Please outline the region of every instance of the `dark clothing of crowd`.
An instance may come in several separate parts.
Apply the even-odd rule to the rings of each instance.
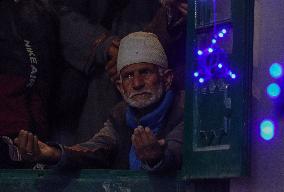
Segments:
[[[53,118],[52,114],[55,99],[55,91],[59,77],[60,66],[58,22],[54,13],[45,2],[31,0],[29,1],[23,1],[1,0],[0,3],[0,102],[0,135],[15,138],[21,129],[28,130],[39,136],[43,140],[47,140],[50,132],[50,123]],[[1,148],[3,153],[0,160],[6,162],[8,151],[1,141]],[[9,168],[9,164],[0,162],[2,168]]]
[[[162,9],[158,0],[56,0],[51,1],[39,0],[0,0],[0,121],[0,136],[5,135],[14,138],[21,129],[28,130],[39,136],[43,140],[53,140],[57,142],[69,145],[85,141],[90,138],[102,128],[112,109],[121,99],[114,85],[106,74],[105,65],[108,60],[107,49],[113,39],[121,38],[132,32],[144,30],[161,33],[168,29],[166,11]],[[161,34],[161,39],[165,40],[168,49],[170,65],[179,73],[184,71],[184,43],[185,33],[181,33],[178,39],[169,38],[177,32],[171,29],[166,35]],[[178,83],[177,87],[183,87],[183,77]],[[158,26],[162,29],[154,29]],[[171,40],[175,39],[174,44]]]

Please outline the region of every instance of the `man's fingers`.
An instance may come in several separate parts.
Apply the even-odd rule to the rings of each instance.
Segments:
[[[34,153],[37,158],[40,154],[40,151],[38,141],[38,137],[36,136],[34,136],[33,141]]]
[[[135,148],[136,153],[138,158],[141,160],[150,160],[157,159],[161,156],[162,152],[162,146],[166,145],[165,144],[165,139],[157,140],[151,129],[147,127],[144,130],[144,128],[140,126],[134,130],[134,132],[132,136],[132,142]]]
[[[143,144],[144,143],[141,136],[142,130],[145,129],[141,126],[139,126],[135,129],[134,130],[134,134],[133,132],[135,144],[136,149],[137,148],[141,148],[141,147]]]
[[[47,145],[39,140],[38,141],[39,149],[42,149],[47,146]]]
[[[151,139],[148,135],[148,133],[146,133],[145,129],[141,129],[139,130],[140,132],[141,143],[142,147],[143,147],[147,145],[151,142]]]
[[[140,143],[138,139],[136,138],[138,137],[133,134],[131,138],[132,142],[133,145],[136,151],[137,151],[138,148],[139,150]]]
[[[155,137],[153,133],[149,127],[146,127],[145,130],[145,132],[149,141],[153,143],[153,142],[155,139]]]
[[[144,144],[141,136],[141,130],[144,129],[142,126],[137,126],[139,127],[135,129],[132,138],[133,136],[133,143],[136,153],[136,154],[139,159],[143,159],[144,155],[144,147],[143,149]]]
[[[33,153],[34,139],[34,137],[32,133],[28,133],[27,135],[27,139],[26,152],[29,153]]]
[[[19,139],[17,138],[14,139],[14,144],[19,147]]]
[[[28,136],[28,132],[23,130],[21,130],[18,136],[19,142],[19,149],[21,153],[26,153],[26,147]]]
[[[182,3],[178,5],[178,9],[183,16],[186,16],[188,13],[188,4],[186,3]]]
[[[134,139],[136,147],[141,145],[142,143],[140,135],[140,129],[138,128],[137,127],[134,131],[133,136],[134,134]]]
[[[180,3],[179,6],[180,7],[184,9],[188,9],[188,4],[186,3]]]

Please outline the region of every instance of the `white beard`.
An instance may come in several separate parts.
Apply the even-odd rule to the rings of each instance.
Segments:
[[[125,101],[132,107],[140,109],[147,107],[153,104],[158,102],[161,99],[165,92],[165,90],[161,81],[157,88],[155,92],[154,90],[145,89],[135,92],[128,96],[123,92],[122,95]],[[145,92],[151,94],[150,98],[144,99],[136,100],[132,98],[133,96],[140,93],[144,93]]]

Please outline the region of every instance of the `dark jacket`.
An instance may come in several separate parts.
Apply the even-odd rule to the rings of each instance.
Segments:
[[[59,62],[59,45],[58,36],[59,38],[58,23],[55,14],[49,6],[47,0],[0,0],[0,136],[8,136],[12,138],[16,137],[21,129],[28,130],[39,136],[40,140],[47,140],[50,132],[50,125],[49,123],[52,118],[53,110],[54,89],[56,89],[56,83],[60,69]],[[9,152],[8,147],[1,139],[0,144],[1,157],[0,155],[0,168],[30,168],[31,165],[20,162],[13,162],[9,157]]]
[[[127,106],[125,102],[120,102],[113,110],[109,118],[105,123],[103,128],[91,139],[87,142],[70,147],[63,147],[63,154],[60,162],[58,166],[64,166],[75,168],[101,168],[124,169],[129,169],[129,162],[128,158],[131,145],[131,137],[133,130],[126,125],[125,114]],[[165,171],[176,170],[181,167],[182,159],[183,129],[184,131],[184,92],[180,92],[176,96],[162,124],[163,126],[157,134],[158,139],[166,138],[166,146],[162,163],[154,171]]]
[[[43,1],[27,0],[24,1],[2,0],[0,2],[0,94],[0,135],[6,135],[12,137],[16,136],[20,129],[30,130],[41,137],[41,139],[45,139],[48,131],[48,114],[50,107],[52,92],[51,90],[55,83],[58,66],[58,31],[56,19],[52,15],[51,11]]]

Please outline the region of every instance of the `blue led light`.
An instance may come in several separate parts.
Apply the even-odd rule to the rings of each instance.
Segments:
[[[233,74],[230,75],[232,79],[236,79],[236,74],[231,73]]]
[[[224,66],[220,63],[218,65],[219,70],[220,69]]]
[[[231,76],[233,74],[232,71],[230,71],[227,73]]]
[[[269,69],[270,74],[273,78],[277,78],[276,79],[281,77],[283,72],[282,71],[282,66],[280,64],[276,63],[275,63],[271,65]]]
[[[226,29],[222,29],[222,33],[225,34],[227,33],[227,30]]]
[[[212,44],[216,44],[217,40],[216,39],[212,39],[211,43],[212,41]]]
[[[224,34],[223,33],[219,33],[218,35],[220,38],[224,37]]]
[[[269,141],[267,140],[271,140],[274,136],[275,129],[274,124],[272,121],[268,120],[265,120],[261,122],[260,127],[260,134],[263,139]]]
[[[200,78],[199,81],[200,83],[204,83],[204,78]]]
[[[281,89],[279,85],[275,83],[270,84],[267,88],[267,93],[271,98],[275,98],[279,96],[281,91]]]
[[[198,77],[199,75],[198,71],[197,73],[196,71],[194,74],[194,77]]]
[[[197,53],[199,53],[197,54],[201,56],[202,54],[203,56],[203,51],[200,50],[199,49]]]
[[[214,51],[212,48],[208,48],[208,52],[211,53]]]

